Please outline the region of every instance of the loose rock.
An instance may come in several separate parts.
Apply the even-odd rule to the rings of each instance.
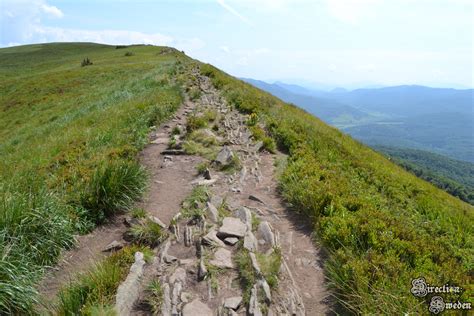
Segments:
[[[229,309],[236,310],[238,309],[242,301],[242,296],[235,296],[237,297],[233,297],[225,299],[224,303],[224,307]]]
[[[252,252],[256,252],[258,248],[257,245],[257,240],[254,235],[251,231],[247,231],[245,236],[244,239],[243,247]]]
[[[251,212],[248,208],[244,207],[240,207],[236,212],[235,210],[235,215],[244,223],[246,224],[247,228],[247,230],[251,231],[252,229],[252,216]]]
[[[229,238],[225,238],[224,242],[227,244],[232,245],[232,246],[236,244],[239,240],[238,238],[232,237],[227,237]]]
[[[120,250],[125,245],[121,242],[119,242],[115,240],[110,243],[104,248],[103,252],[106,252]]]
[[[219,229],[219,231],[217,235],[219,238],[234,237],[238,237],[240,238],[244,237],[247,228],[246,226],[240,219],[231,217],[227,217],[223,219],[223,224]]]
[[[275,243],[275,238],[270,225],[267,221],[264,221],[260,223],[258,228],[258,232],[265,241],[267,243],[274,247]]]
[[[212,203],[208,202],[207,203],[207,214],[210,219],[214,222],[217,223],[219,218],[218,210],[217,209]]]
[[[232,259],[232,255],[230,251],[224,248],[220,248],[215,252],[214,257],[214,259],[210,261],[210,265],[211,264],[217,267],[224,268],[234,268],[234,265]]]
[[[117,290],[116,297],[116,303],[115,308],[118,315],[129,315],[135,303],[138,299],[139,295],[140,284],[140,280],[143,274],[143,268],[145,264],[144,257],[143,253],[139,252],[135,252],[135,261],[132,265],[129,273],[124,282],[120,284]]]
[[[213,316],[213,312],[212,311],[206,304],[202,303],[199,299],[196,299],[191,302],[184,305],[182,312],[182,316],[197,316],[195,315],[204,316]],[[169,315],[167,314],[162,314],[165,315]]]
[[[232,161],[234,157],[234,153],[231,151],[229,147],[225,146],[223,148],[218,154],[215,160],[216,163],[222,166],[226,166],[230,164]]]

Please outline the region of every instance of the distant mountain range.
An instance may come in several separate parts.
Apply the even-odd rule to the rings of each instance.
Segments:
[[[358,89],[350,91],[343,89],[335,89],[331,91],[313,90],[300,86],[281,82],[269,83],[257,80],[244,78],[243,80],[278,97],[283,100],[294,104],[348,133],[361,141],[370,145],[384,145],[420,149],[442,154],[460,160],[474,162],[474,120],[473,89],[462,90],[409,85],[368,89]]]

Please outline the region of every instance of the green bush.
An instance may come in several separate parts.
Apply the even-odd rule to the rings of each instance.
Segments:
[[[87,57],[81,62],[81,67],[90,66],[88,65],[93,65],[92,61]]]

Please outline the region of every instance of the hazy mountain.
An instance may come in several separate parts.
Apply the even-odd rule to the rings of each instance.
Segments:
[[[326,98],[305,94],[311,91],[299,86],[283,84],[281,83],[270,84],[263,81],[245,78],[240,78],[243,80],[253,85],[254,86],[270,93],[284,101],[295,104],[325,121],[329,123],[340,117],[344,117],[349,120],[359,120],[369,116],[368,114],[351,106]],[[322,96],[328,93],[321,92]],[[299,91],[301,93],[295,93],[295,91]]]
[[[278,82],[271,84],[261,81],[249,79],[243,79],[255,86],[268,92],[287,102],[293,103],[333,125],[348,133],[359,140],[370,145],[385,145],[421,149],[445,155],[457,159],[474,162],[474,147],[473,124],[474,120],[473,99],[473,89],[463,90],[417,86],[399,86],[370,89],[360,89],[349,91],[342,88],[338,88],[331,91],[313,90],[293,84]]]

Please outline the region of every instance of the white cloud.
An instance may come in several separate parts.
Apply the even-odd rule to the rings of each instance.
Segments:
[[[164,45],[172,45],[174,42],[173,38],[157,33],[153,34],[149,34],[138,32],[119,30],[97,30],[92,31],[88,30],[72,29],[67,29],[51,27],[46,27],[39,25],[34,27],[33,31],[30,35],[32,42],[93,42],[107,44],[141,44]]]
[[[42,11],[48,15],[58,18],[62,18],[64,15],[62,11],[55,6],[52,6],[45,3],[42,3],[40,7]]]
[[[205,42],[198,38],[175,38],[159,33],[147,33],[123,30],[93,30],[73,29],[45,26],[40,20],[46,16],[51,16],[59,18],[65,16],[60,9],[42,0],[24,1],[26,0],[4,0],[2,10],[0,10],[1,26],[0,46],[13,46],[27,44],[49,42],[94,42],[114,45],[119,44],[146,44],[172,46],[191,54],[205,47]]]
[[[241,21],[250,26],[253,26],[253,23],[245,17],[242,15],[232,7],[229,5],[223,0],[217,0],[217,3],[230,13],[232,14],[241,20]]]

